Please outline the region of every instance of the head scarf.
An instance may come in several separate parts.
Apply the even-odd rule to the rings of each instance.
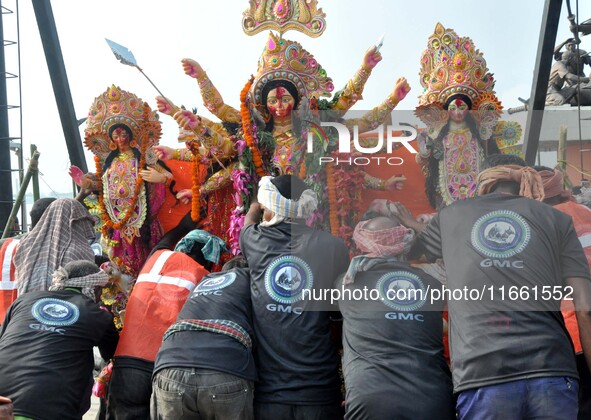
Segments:
[[[386,229],[374,230],[369,230],[364,227],[372,220],[358,222],[353,234],[353,238],[358,248],[365,256],[370,257],[395,256],[408,253],[414,237],[414,231],[401,225]]]
[[[105,286],[110,278],[107,273],[100,269],[93,262],[81,260],[83,261],[77,261],[73,264],[71,263],[67,265],[68,269],[61,267],[54,271],[52,278],[52,284],[49,289],[51,291],[58,291],[70,287],[81,288],[81,293],[94,301],[96,297],[94,290],[96,286]],[[88,267],[84,267],[90,273],[86,275],[78,277],[71,277],[70,274],[74,265],[81,266],[85,264],[91,265]]]
[[[498,182],[507,181],[515,182],[520,185],[519,195],[541,201],[544,199],[544,187],[539,173],[531,167],[524,167],[516,165],[505,165],[492,167],[481,172],[478,177],[478,189],[477,193],[479,196],[488,194]]]
[[[343,284],[345,285],[353,283],[357,273],[368,271],[378,264],[406,260],[406,254],[410,251],[415,235],[414,231],[403,226],[397,226],[385,229],[375,230],[371,230],[365,229],[365,226],[370,220],[358,222],[353,235],[353,239],[359,249],[365,255],[360,255],[353,258],[343,279]]]
[[[561,171],[557,170],[543,170],[539,171],[543,184],[545,198],[551,198],[557,196],[559,196],[564,199],[570,199],[570,193],[564,190],[563,183],[563,175]]]
[[[95,237],[92,218],[82,204],[73,199],[58,199],[49,206],[37,224],[19,243],[14,259],[17,270],[15,281],[19,295],[31,291],[48,290],[52,280],[52,274],[55,270],[71,261],[80,260],[86,260],[94,262],[94,254],[88,242]]]
[[[257,196],[258,202],[274,213],[274,217],[269,221],[260,223],[261,226],[272,226],[289,219],[307,219],[317,207],[318,203],[318,199],[316,193],[310,189],[305,189],[298,200],[293,200],[283,197],[276,187],[271,181],[272,177],[268,176],[263,176],[259,182],[259,188]]]
[[[204,244],[201,251],[205,259],[216,264],[218,263],[221,252],[227,250],[225,243],[222,239],[203,230],[194,229],[181,239],[174,249],[175,252],[181,252],[187,254],[189,254],[193,248],[197,243]]]

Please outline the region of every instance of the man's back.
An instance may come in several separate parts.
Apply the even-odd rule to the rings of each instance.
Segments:
[[[344,272],[348,265],[348,252],[343,241],[325,232],[315,231],[304,225],[282,223],[271,227],[261,227],[257,224],[246,226],[241,233],[241,248],[248,261],[251,274],[251,290],[253,305],[254,327],[258,342],[255,358],[260,379],[255,397],[257,401],[290,404],[329,404],[340,401],[336,350],[330,339],[330,320],[328,311],[314,311],[311,302],[302,300],[305,289],[329,289],[338,275]]]
[[[253,381],[257,378],[251,349],[245,346],[245,342],[252,344],[254,337],[252,329],[252,312],[250,294],[250,279],[247,269],[234,269],[218,273],[214,273],[205,277],[190,295],[178,316],[178,321],[191,320],[208,321],[212,325],[202,326],[198,333],[173,333],[165,339],[159,351],[155,366],[154,374],[167,367],[179,367],[209,369],[228,373]],[[223,331],[223,324],[238,327],[241,340],[232,335],[216,332],[219,325]]]
[[[117,341],[117,333],[113,324],[112,315],[78,292],[69,290],[52,292],[30,292],[17,299],[8,312],[0,334],[0,395],[8,396],[13,400],[16,414],[33,418],[79,418],[83,398],[92,378],[92,370],[94,363],[92,348],[98,345],[105,360],[112,357]]]
[[[343,370],[347,392],[346,400],[348,417],[356,419],[395,418],[430,418],[449,419],[454,418],[454,412],[450,371],[443,356],[443,300],[432,300],[427,296],[428,290],[441,289],[441,284],[421,270],[412,267],[405,262],[390,262],[376,264],[371,270],[357,273],[353,284],[342,286],[342,279],[337,280],[334,288],[343,290],[343,295],[339,301],[339,308],[343,317]],[[360,300],[354,296],[363,296]],[[345,295],[350,290],[351,296]]]
[[[542,203],[515,195],[494,193],[456,203],[442,210],[421,236],[422,243],[432,256],[443,256],[452,296],[449,300],[450,320],[450,339],[455,392],[524,378],[555,376],[577,377],[572,346],[559,311],[560,299],[570,293],[563,280],[569,277],[589,278],[588,267],[569,217]]]

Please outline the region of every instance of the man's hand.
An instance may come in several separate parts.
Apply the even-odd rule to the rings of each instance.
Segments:
[[[13,418],[13,406],[12,402],[9,398],[1,396],[0,397],[0,420],[12,420]]]
[[[383,199],[374,199],[370,204],[368,211],[374,212],[380,215],[388,217],[389,213],[388,207],[387,205],[389,200]]]
[[[250,205],[250,207],[245,217],[244,223],[244,227],[251,224],[258,223],[261,221],[262,214],[264,209],[262,205],[257,201],[253,199]]]
[[[417,232],[424,230],[427,224],[420,223],[412,214],[402,203],[398,202],[393,202],[390,206],[392,213],[399,219],[401,224],[406,227],[414,230]]]
[[[591,286],[589,281],[585,278],[573,277],[565,278],[565,283],[567,287],[571,287],[573,292],[572,296],[575,308],[577,321],[579,328],[579,335],[585,358],[589,370],[591,371]]]

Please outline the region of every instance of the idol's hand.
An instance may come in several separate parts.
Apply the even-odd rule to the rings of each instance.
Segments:
[[[371,70],[382,60],[382,56],[380,52],[376,50],[378,48],[374,45],[367,50],[364,56],[363,62],[363,66],[369,70]]]
[[[84,174],[80,168],[76,166],[72,165],[69,169],[68,172],[70,176],[76,184],[76,185],[81,186],[82,182],[82,177],[83,179]]]
[[[394,88],[393,95],[393,99],[397,100],[399,102],[403,100],[409,92],[410,92],[411,88],[406,79],[406,78],[402,77],[398,79]]]
[[[140,177],[145,181],[153,183],[166,183],[167,179],[166,175],[157,171],[156,169],[152,168],[147,168],[149,169],[140,170],[139,173]]]
[[[166,146],[160,145],[155,145],[157,146],[153,146],[153,149],[159,160],[170,160],[174,157],[173,156],[174,149],[171,148]]]
[[[172,106],[174,105],[170,103],[170,101],[165,98],[161,96],[157,96],[156,99],[157,107],[159,111],[160,112],[167,115],[172,116],[175,112],[175,106]]]
[[[181,109],[174,114],[173,117],[178,124],[178,125],[187,130],[199,131],[202,126],[201,119],[190,111]]]
[[[184,204],[188,204],[191,202],[192,198],[192,190],[190,189],[184,189],[177,193],[176,198]]]
[[[186,74],[193,78],[199,79],[203,78],[206,74],[200,65],[194,60],[185,58],[181,60],[181,61],[185,74]]]
[[[401,190],[403,187],[404,182],[406,179],[406,177],[402,175],[395,175],[386,180],[384,184],[384,189],[388,191]]]

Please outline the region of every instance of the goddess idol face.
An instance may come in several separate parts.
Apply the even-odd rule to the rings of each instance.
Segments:
[[[111,136],[113,141],[118,147],[121,152],[124,152],[130,149],[130,137],[128,132],[122,127],[117,127],[113,132]]]
[[[460,123],[464,121],[470,109],[467,103],[460,98],[455,99],[449,104],[448,109],[449,116],[451,120],[456,123]]]
[[[288,117],[293,109],[295,105],[295,100],[288,90],[280,86],[269,91],[267,98],[267,107],[272,116],[276,118],[281,118]]]

